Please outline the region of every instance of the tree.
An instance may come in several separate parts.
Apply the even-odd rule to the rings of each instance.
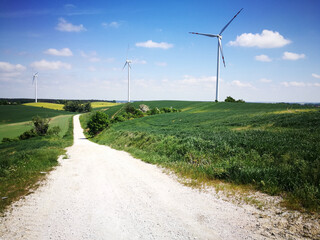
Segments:
[[[33,117],[32,121],[34,125],[34,129],[37,135],[43,136],[46,135],[47,132],[49,127],[49,123],[50,119],[42,118],[38,116],[34,117]]]
[[[89,129],[88,133],[92,136],[96,135],[97,134],[106,128],[110,125],[110,121],[108,116],[106,113],[99,111],[97,112],[96,112],[91,116],[89,122],[88,120],[87,126]]]
[[[236,100],[230,96],[227,96],[226,100],[225,98],[225,102],[236,102]]]

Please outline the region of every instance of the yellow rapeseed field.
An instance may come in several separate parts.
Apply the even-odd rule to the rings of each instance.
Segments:
[[[65,105],[61,104],[52,103],[40,102],[36,102],[38,103],[32,102],[34,103],[26,103],[22,105],[37,107],[41,107],[50,109],[59,110],[63,110],[63,106]]]
[[[111,107],[119,104],[120,103],[105,102],[92,102],[91,104],[92,108],[98,108],[107,107]]]

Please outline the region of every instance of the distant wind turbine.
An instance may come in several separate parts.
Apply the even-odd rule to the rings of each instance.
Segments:
[[[229,25],[237,16],[243,9],[244,8],[240,9],[238,13],[223,27],[219,34],[216,35],[212,34],[207,34],[194,32],[190,32],[188,33],[194,34],[201,35],[209,37],[216,37],[218,40],[217,60],[217,67],[216,84],[216,103],[218,100],[218,86],[219,78],[220,60],[220,53],[221,51],[221,55],[224,65],[224,67],[226,67],[223,53],[222,48],[221,40],[222,38],[222,34]]]
[[[37,104],[37,86],[38,72],[36,72],[33,76],[33,85],[35,82],[35,101]]]
[[[131,66],[129,65],[133,62],[130,60],[128,60],[128,51],[127,49],[127,54],[126,61],[123,68],[123,70],[126,66],[127,64],[128,70],[128,102],[130,102],[130,72]],[[129,47],[128,48],[129,50]]]

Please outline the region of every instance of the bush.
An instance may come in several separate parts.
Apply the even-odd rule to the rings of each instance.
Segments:
[[[92,103],[88,102],[84,104],[83,104],[79,101],[67,101],[64,105],[63,109],[66,111],[75,112],[90,112],[92,109],[91,104]]]
[[[32,130],[29,130],[20,135],[19,138],[21,140],[26,140],[31,138],[37,136],[37,135],[34,129],[30,129]]]
[[[34,130],[36,134],[41,136],[46,135],[47,132],[49,127],[49,123],[50,119],[40,118],[42,117],[37,116],[35,117],[33,117],[32,121],[34,125]]]
[[[55,126],[50,129],[49,130],[47,133],[49,135],[53,135],[58,136],[61,130],[62,129],[58,126]]]
[[[241,99],[236,100],[230,96],[228,96],[225,100],[225,102],[229,102],[240,103],[245,103],[245,101]]]
[[[136,113],[136,109],[129,103],[127,104],[126,104],[125,108],[125,112],[128,113],[136,114],[134,113]]]
[[[6,137],[2,139],[2,143],[11,142],[17,141],[19,139],[15,138],[8,138]]]
[[[236,100],[230,96],[227,96],[226,100],[225,98],[225,102],[236,102]]]
[[[110,124],[109,118],[107,114],[103,112],[97,111],[99,112],[96,112],[91,116],[89,121],[88,122],[87,126],[89,129],[88,133],[92,136],[96,135],[97,134],[109,126]]]

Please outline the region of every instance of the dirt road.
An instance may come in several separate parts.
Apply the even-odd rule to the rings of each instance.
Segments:
[[[79,116],[74,116],[74,145],[67,150],[68,159],[60,159],[60,165],[48,175],[47,181],[32,194],[16,203],[4,218],[0,219],[0,239],[29,239],[66,239],[70,240],[95,239],[267,239],[251,230],[256,226],[256,217],[246,209],[216,198],[213,193],[200,191],[185,186],[177,182],[175,178],[166,174],[159,168],[136,159],[124,152],[114,150],[106,146],[97,145],[85,139],[79,121]]]

